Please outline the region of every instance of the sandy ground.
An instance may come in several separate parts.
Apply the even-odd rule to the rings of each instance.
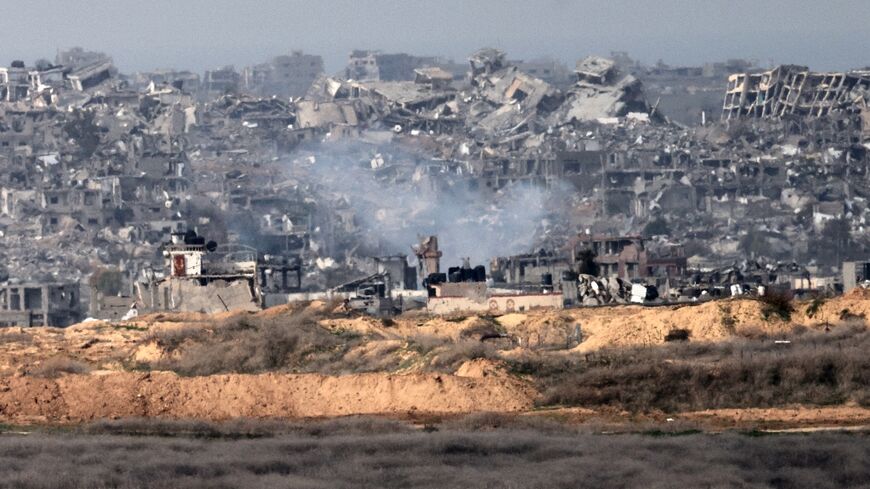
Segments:
[[[218,315],[188,314],[154,314],[123,323],[88,322],[65,329],[45,328],[6,328],[0,331],[0,421],[69,423],[101,418],[140,416],[192,417],[213,420],[235,417],[312,417],[362,414],[407,415],[411,413],[452,414],[482,411],[517,412],[530,411],[537,395],[530,382],[513,377],[496,364],[484,361],[469,361],[453,374],[418,373],[413,370],[334,376],[309,374],[218,375],[203,377],[180,377],[170,372],[136,372],[135,367],[142,362],[153,362],[166,354],[148,336],[160,329],[211,327],[217,322],[242,313],[226,313]],[[414,312],[386,322],[375,318],[333,316],[320,322],[325,329],[359,332],[369,339],[355,354],[375,355],[396,351],[398,343],[425,336],[458,339],[483,330],[495,329],[523,347],[553,349],[564,355],[585,354],[602,348],[662,344],[667,333],[676,328],[689,330],[692,341],[717,341],[749,332],[784,333],[798,326],[823,329],[826,323],[840,323],[845,312],[855,318],[870,315],[870,296],[859,292],[826,301],[810,318],[807,303],[798,303],[791,322],[762,318],[760,302],[752,300],[726,300],[697,305],[648,308],[632,306],[575,309],[562,311],[536,310],[492,318],[472,316],[439,317]],[[684,414],[685,418],[719,426],[746,426],[763,422],[774,428],[818,425],[851,426],[870,424],[870,412],[860,407],[720,410]],[[56,358],[68,358],[87,363],[94,372],[47,379],[30,374],[43,363]],[[278,320],[306,309],[319,312],[334,306],[317,302],[305,305],[281,306],[250,315]],[[569,415],[584,419],[604,414],[576,409]],[[583,341],[567,350],[579,328]]]
[[[333,377],[314,374],[215,375],[202,377],[181,377],[169,372],[134,373],[130,372],[100,372],[88,375],[66,375],[56,379],[25,377],[0,377],[0,419],[14,423],[74,423],[104,418],[157,417],[221,420],[240,417],[261,418],[288,418],[327,417],[361,414],[397,415],[465,413],[479,411],[517,412],[530,409],[536,392],[526,382],[503,376],[476,377],[432,374],[394,375],[376,373]]]
[[[863,429],[870,430],[870,409],[857,406],[788,406],[790,407],[731,409],[721,409],[682,413],[678,416],[682,420],[697,422],[702,426],[723,430],[732,429],[750,429],[766,431],[813,431],[833,429]]]

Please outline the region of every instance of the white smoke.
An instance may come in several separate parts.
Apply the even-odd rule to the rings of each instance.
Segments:
[[[289,171],[308,184],[318,199],[344,198],[353,210],[364,242],[377,245],[376,253],[383,254],[398,253],[409,254],[411,245],[418,243],[418,236],[438,235],[446,266],[458,265],[463,257],[470,257],[472,264],[488,264],[492,257],[529,252],[536,242],[536,233],[545,224],[547,193],[542,189],[531,186],[511,185],[495,193],[487,188],[469,189],[470,178],[443,170],[446,165],[423,158],[393,146],[374,148],[370,146],[343,143],[326,145],[313,152],[296,153],[288,158]]]

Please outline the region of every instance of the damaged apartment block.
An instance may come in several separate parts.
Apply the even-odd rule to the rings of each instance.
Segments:
[[[726,120],[737,119],[743,117],[782,117],[794,115],[798,116],[821,117],[836,113],[856,113],[860,116],[870,97],[870,71],[828,72],[813,72],[802,66],[790,65],[781,65],[771,70],[758,73],[740,73],[729,75],[722,116]]]
[[[137,283],[136,303],[141,305],[140,310],[159,310],[201,312],[210,313],[234,310],[259,310],[261,298],[257,280],[257,253],[254,249],[238,245],[219,247],[215,241],[206,242],[204,238],[191,231],[173,233],[171,241],[163,247],[168,276],[160,278],[155,275],[149,281]]]
[[[22,283],[4,285],[0,286],[0,326],[55,326],[64,327],[75,323],[83,319],[78,284],[42,283]]]

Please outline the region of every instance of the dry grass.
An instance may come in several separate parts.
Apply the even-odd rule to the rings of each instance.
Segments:
[[[711,435],[695,434],[685,435],[651,432],[647,435],[591,435],[524,427],[484,428],[480,431],[464,431],[461,426],[411,432],[394,426],[366,425],[364,420],[351,420],[316,433],[297,432],[256,439],[175,438],[125,435],[39,434],[0,437],[0,488],[33,489],[64,487],[133,489],[159,487],[220,488],[256,487],[261,488],[405,487],[426,488],[461,487],[473,488],[678,487],[730,488],[734,487],[823,488],[856,487],[870,481],[870,445],[866,435],[829,433],[808,435],[747,436],[737,434]]]
[[[362,338],[352,334],[331,332],[318,325],[316,314],[301,312],[290,316],[273,317],[236,316],[218,323],[210,327],[189,327],[178,329],[163,330],[152,334],[147,341],[154,341],[169,353],[168,358],[148,367],[175,371],[184,375],[208,375],[227,372],[252,373],[271,371],[291,371],[296,372],[317,371],[341,358],[348,349],[360,343]]]
[[[761,314],[765,321],[774,318],[778,318],[784,321],[790,321],[792,313],[796,310],[793,303],[793,292],[786,290],[782,290],[775,288],[769,288],[764,295],[757,298],[762,304]]]
[[[47,359],[40,364],[29,371],[29,374],[36,377],[51,378],[56,378],[64,374],[85,374],[91,371],[91,367],[87,364],[69,357],[63,356],[56,356]]]
[[[239,439],[250,438],[268,438],[291,434],[313,436],[328,436],[338,434],[349,434],[360,435],[414,432],[413,428],[400,421],[384,418],[361,416],[350,416],[335,419],[293,422],[281,419],[238,418],[222,422],[212,422],[190,419],[132,418],[113,420],[101,420],[76,428],[75,432],[84,435],[115,435],[165,437],[213,438]]]
[[[497,357],[497,348],[480,338],[500,334],[492,320],[482,320],[466,331],[458,341],[440,337],[422,335],[413,337],[403,344],[395,341],[375,342],[384,338],[377,334],[363,336],[353,332],[327,329],[319,324],[320,315],[309,311],[300,311],[293,314],[270,317],[247,315],[235,316],[211,325],[197,325],[154,331],[143,341],[156,343],[168,354],[153,364],[137,365],[138,368],[169,370],[185,375],[208,375],[222,373],[256,373],[272,371],[333,374],[392,371],[400,370],[412,363],[424,371],[454,372],[465,360]]]
[[[26,333],[22,331],[16,329],[14,330],[10,329],[6,331],[2,328],[0,328],[0,344],[8,343],[29,344],[33,341],[32,335]]]
[[[671,343],[661,347],[605,351],[582,360],[539,357],[514,362],[515,372],[533,375],[544,393],[541,404],[548,405],[612,406],[633,411],[663,410],[668,412],[711,408],[776,406],[795,403],[815,405],[841,404],[851,402],[870,406],[870,333],[863,324],[842,325],[829,332],[799,332],[780,339],[791,343],[777,343],[771,338],[743,339],[720,343]]]

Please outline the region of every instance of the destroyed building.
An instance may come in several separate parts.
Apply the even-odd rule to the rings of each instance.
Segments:
[[[220,247],[213,241],[208,241],[192,232],[172,232],[172,240],[163,246],[167,275],[160,277],[152,272],[143,274],[144,281],[137,284],[135,299],[140,311],[157,310],[182,311],[211,313],[234,310],[257,310],[260,306],[260,290],[258,285],[257,252],[251,248],[237,245]]]
[[[237,93],[241,87],[242,77],[233,66],[228,65],[218,69],[206,71],[202,83],[202,93],[201,97],[207,99],[233,93]]]
[[[384,53],[380,51],[364,50],[355,50],[350,53],[344,75],[347,79],[361,82],[382,81],[388,82],[395,81],[408,81],[414,79],[415,70],[422,68],[440,68],[451,73],[462,69],[450,61],[432,56],[417,56],[404,53]]]
[[[569,68],[561,62],[555,59],[549,58],[534,58],[536,59],[518,60],[512,60],[511,63],[517,66],[519,70],[533,76],[541,79],[549,84],[561,89],[567,88],[573,82],[573,75]]]
[[[132,82],[137,89],[144,90],[153,84],[154,89],[165,86],[169,86],[189,94],[197,94],[201,89],[202,80],[199,74],[184,70],[156,70],[148,72],[139,72],[134,75]]]
[[[502,51],[486,48],[471,54],[465,67],[395,58],[400,75],[382,76],[375,53],[361,53],[357,60],[374,60],[378,75],[324,77],[315,55],[294,53],[286,66],[212,70],[203,77],[183,70],[159,70],[127,76],[117,72],[106,54],[73,51],[55,64],[14,62],[0,71],[0,245],[11,280],[23,283],[79,283],[101,266],[119,270],[124,286],[115,308],[128,309],[147,270],[171,286],[174,296],[155,290],[136,307],[175,307],[204,290],[198,280],[162,275],[161,247],[171,233],[191,229],[226,246],[248,246],[255,265],[242,282],[254,281],[259,291],[246,295],[244,308],[281,303],[292,296],[322,293],[351,282],[359,292],[389,272],[394,291],[412,289],[401,258],[416,233],[439,234],[454,246],[478,236],[476,245],[442,250],[432,241],[416,250],[419,280],[439,272],[436,259],[446,252],[453,263],[475,253],[474,263],[488,263],[492,290],[559,289],[565,274],[588,294],[574,302],[614,303],[655,294],[631,290],[634,286],[657,287],[663,296],[723,291],[734,285],[789,282],[793,288],[816,286],[841,275],[840,261],[860,261],[869,255],[865,229],[870,215],[865,118],[862,70],[819,76],[795,67],[781,67],[758,79],[753,63],[728,62],[708,67],[648,67],[619,56],[612,60],[593,56],[580,59],[568,84],[549,79],[543,64],[514,62]],[[719,83],[719,106],[725,73],[733,68],[750,73],[728,91],[733,116],[686,125],[671,121],[658,101],[665,85],[650,99],[646,83]],[[280,96],[259,90],[297,70],[313,80],[303,94]],[[597,246],[598,276],[579,272],[578,251]],[[821,253],[819,243],[838,232],[836,251]],[[208,295],[206,310],[224,310],[216,296]],[[760,263],[757,271],[736,264],[748,261]],[[176,292],[195,286],[202,288],[181,297]]]
[[[581,235],[579,242],[574,251],[574,255],[584,249],[591,250],[594,255],[594,261],[599,270],[598,275],[604,277],[617,277],[621,279],[630,281],[635,279],[659,276],[673,278],[682,276],[686,270],[687,263],[681,247],[673,247],[669,249],[667,255],[652,255],[646,248],[646,241],[641,236],[623,236]]]
[[[478,312],[494,314],[527,310],[540,307],[559,308],[563,307],[563,296],[561,292],[554,292],[552,287],[543,287],[536,290],[512,291],[499,291],[488,287],[485,267],[481,265],[472,268],[467,258],[461,266],[449,267],[447,273],[434,272],[427,275],[423,283],[427,293],[426,309],[430,312],[440,314],[460,312]],[[423,255],[429,253],[427,268],[440,269],[431,249],[426,249],[431,243],[431,237],[421,243],[419,249]]]
[[[722,117],[726,120],[748,117],[781,117],[794,115],[798,116],[821,117],[834,113],[860,113],[866,106],[867,100],[870,96],[870,71],[862,70],[843,72],[814,72],[803,66],[791,65],[781,65],[771,70],[757,73],[737,73],[730,75],[723,105]]]
[[[0,326],[21,326],[25,327],[40,326],[52,326],[65,327],[82,320],[81,298],[78,284],[68,283],[18,283],[12,284],[0,285]]]
[[[315,81],[323,74],[324,70],[323,60],[321,56],[306,54],[301,51],[294,51],[289,55],[282,55],[272,58],[269,62],[245,68],[242,74],[244,88],[246,92],[265,97],[277,96],[283,98],[292,97],[296,98],[304,95]]]

